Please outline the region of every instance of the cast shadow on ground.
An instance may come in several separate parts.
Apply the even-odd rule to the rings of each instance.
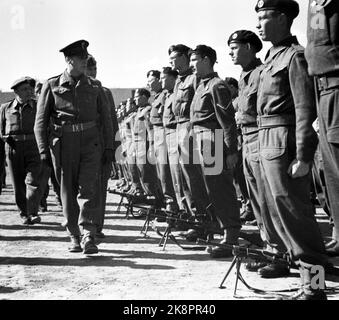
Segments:
[[[59,223],[59,226],[53,226],[35,225],[0,225],[0,229],[7,230],[40,230],[59,231],[64,231],[64,229]]]
[[[10,287],[0,286],[0,294],[5,294],[12,293],[22,290],[21,288],[14,288]]]
[[[100,249],[100,252],[104,253],[113,254],[123,255],[128,258],[135,259],[150,259],[169,260],[182,261],[186,260],[193,261],[207,261],[212,260],[208,254],[194,254],[192,251],[192,254],[188,254],[182,255],[171,252],[170,253],[170,249],[166,251],[162,251],[162,247],[158,247],[160,252],[141,251],[125,250],[114,250]],[[220,262],[229,262],[233,259],[229,258],[220,260]]]
[[[0,257],[0,265],[14,265],[37,266],[63,266],[96,267],[128,267],[134,269],[143,269],[147,270],[151,269],[160,270],[171,270],[176,268],[170,266],[151,264],[138,264],[132,261],[128,260],[120,260],[113,256],[85,256],[84,254],[82,258],[63,258],[65,259],[57,258],[31,257]]]

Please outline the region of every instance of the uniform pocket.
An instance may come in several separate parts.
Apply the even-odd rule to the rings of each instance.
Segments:
[[[270,149],[266,149],[262,150],[261,155],[261,156],[267,160],[272,160],[276,159],[280,157],[285,153],[286,149],[287,148],[274,148]]]
[[[285,92],[289,86],[288,79],[289,81],[287,65],[277,65],[279,66],[274,66],[271,71],[272,80],[271,84],[271,88],[274,88],[274,92],[277,94],[281,94]]]
[[[263,130],[259,133],[260,149],[260,156],[267,160],[273,160],[278,158],[284,155],[287,150],[288,132],[288,128],[282,127],[272,128]]]

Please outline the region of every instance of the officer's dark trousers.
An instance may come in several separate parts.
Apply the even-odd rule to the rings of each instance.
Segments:
[[[318,115],[319,119],[320,144],[324,165],[325,177],[329,200],[330,208],[334,225],[333,233],[335,237],[335,240],[339,241],[339,87],[331,89],[320,91]]]
[[[233,244],[238,242],[239,231],[241,227],[239,206],[238,205],[236,193],[233,183],[233,171],[225,168],[224,156],[224,151],[223,130],[218,131],[221,133],[218,137],[215,130],[194,126],[194,136],[196,143],[194,146],[194,159],[197,156],[200,161],[201,167],[204,173],[204,177],[209,197],[211,201],[214,215],[218,221],[222,229],[226,229],[226,241]],[[216,159],[212,159],[214,155]]]
[[[193,215],[195,211],[194,202],[193,202],[191,193],[187,185],[186,181],[183,177],[180,164],[179,164],[178,141],[176,128],[166,128],[166,141],[168,152],[170,171],[173,183],[174,190],[176,195],[177,202],[180,210],[184,210]]]
[[[101,168],[102,149],[100,143],[100,137],[98,129],[95,127],[81,132],[67,133],[63,132],[60,142],[60,152],[61,160],[60,164],[61,172],[61,197],[64,215],[67,221],[67,229],[70,235],[75,236],[80,236],[80,225],[83,229],[84,236],[90,235],[95,236],[97,226],[100,224],[100,202],[96,196],[97,189],[100,188],[101,182],[100,168]]]
[[[266,212],[262,212],[265,226],[268,231],[271,223],[274,227],[276,232],[296,262],[306,267],[310,265],[324,265],[327,261],[323,240],[320,230],[313,213],[312,205],[310,201],[310,174],[301,178],[292,179],[288,174],[288,169],[295,156],[296,151],[295,132],[295,127],[274,127],[276,128],[261,129],[259,132],[259,146],[261,171],[264,183],[264,191],[269,210],[269,216],[265,216]],[[269,243],[276,243],[273,229],[273,238]]]
[[[167,144],[166,143],[166,139],[165,128],[161,126],[154,126],[154,151],[156,162],[157,170],[161,185],[163,193],[166,203],[170,203],[175,204],[177,203],[176,196],[173,185],[172,178],[169,165]]]
[[[206,209],[210,207],[210,202],[207,191],[204,179],[201,165],[198,159],[193,160],[193,148],[194,140],[192,127],[189,121],[187,122],[177,124],[178,154],[179,152],[179,162],[183,176],[189,188],[192,198],[194,204],[196,209],[196,214],[201,215],[206,215]]]
[[[262,239],[267,241],[267,237],[265,234],[261,211],[266,211],[265,217],[269,214],[268,209],[265,198],[263,197],[263,193],[259,192],[259,187],[263,185],[263,183],[260,183],[261,178],[259,156],[259,150],[258,131],[256,131],[251,128],[243,127],[243,162],[244,174],[247,184],[248,192],[254,215],[256,219],[258,227],[260,231]]]
[[[35,141],[15,141],[15,149],[6,144],[7,161],[10,174],[13,185],[16,204],[22,216],[35,215],[38,213],[39,204],[42,194],[40,184],[41,165],[39,152]]]

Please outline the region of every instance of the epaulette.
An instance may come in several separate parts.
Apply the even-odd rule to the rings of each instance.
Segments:
[[[102,85],[100,81],[92,77],[88,76],[88,79],[91,85],[92,84],[102,86]]]
[[[16,99],[11,99],[13,100],[10,100],[0,105],[1,110],[2,108],[6,108],[11,105],[14,101]]]

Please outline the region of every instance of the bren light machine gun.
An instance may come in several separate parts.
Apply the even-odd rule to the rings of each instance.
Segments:
[[[125,205],[126,209],[126,214],[124,218],[129,219],[131,215],[134,219],[139,217],[134,214],[134,206],[135,208],[137,204],[143,204],[152,206],[156,206],[157,204],[155,197],[151,196],[141,195],[143,196],[137,196],[132,194],[121,192],[117,190],[111,189],[109,189],[108,192],[114,194],[119,195],[121,198],[120,202],[118,206],[119,211],[124,202],[124,198],[125,199],[127,200],[127,204]]]
[[[274,253],[264,250],[260,249],[256,249],[243,246],[226,244],[222,243],[216,243],[211,241],[207,241],[203,239],[198,239],[197,242],[201,244],[209,245],[214,246],[218,246],[222,248],[227,250],[231,250],[234,257],[229,268],[226,273],[222,281],[219,286],[220,289],[225,289],[224,284],[230,273],[235,266],[236,270],[236,279],[233,297],[237,298],[236,294],[239,280],[246,286],[246,288],[258,294],[267,294],[271,293],[277,295],[278,293],[289,292],[294,292],[300,289],[299,288],[295,288],[284,290],[271,291],[267,291],[251,287],[245,280],[242,275],[240,271],[241,265],[244,260],[248,259],[252,259],[258,261],[269,263],[278,263],[287,265],[290,267],[295,267],[295,266],[288,253]]]

